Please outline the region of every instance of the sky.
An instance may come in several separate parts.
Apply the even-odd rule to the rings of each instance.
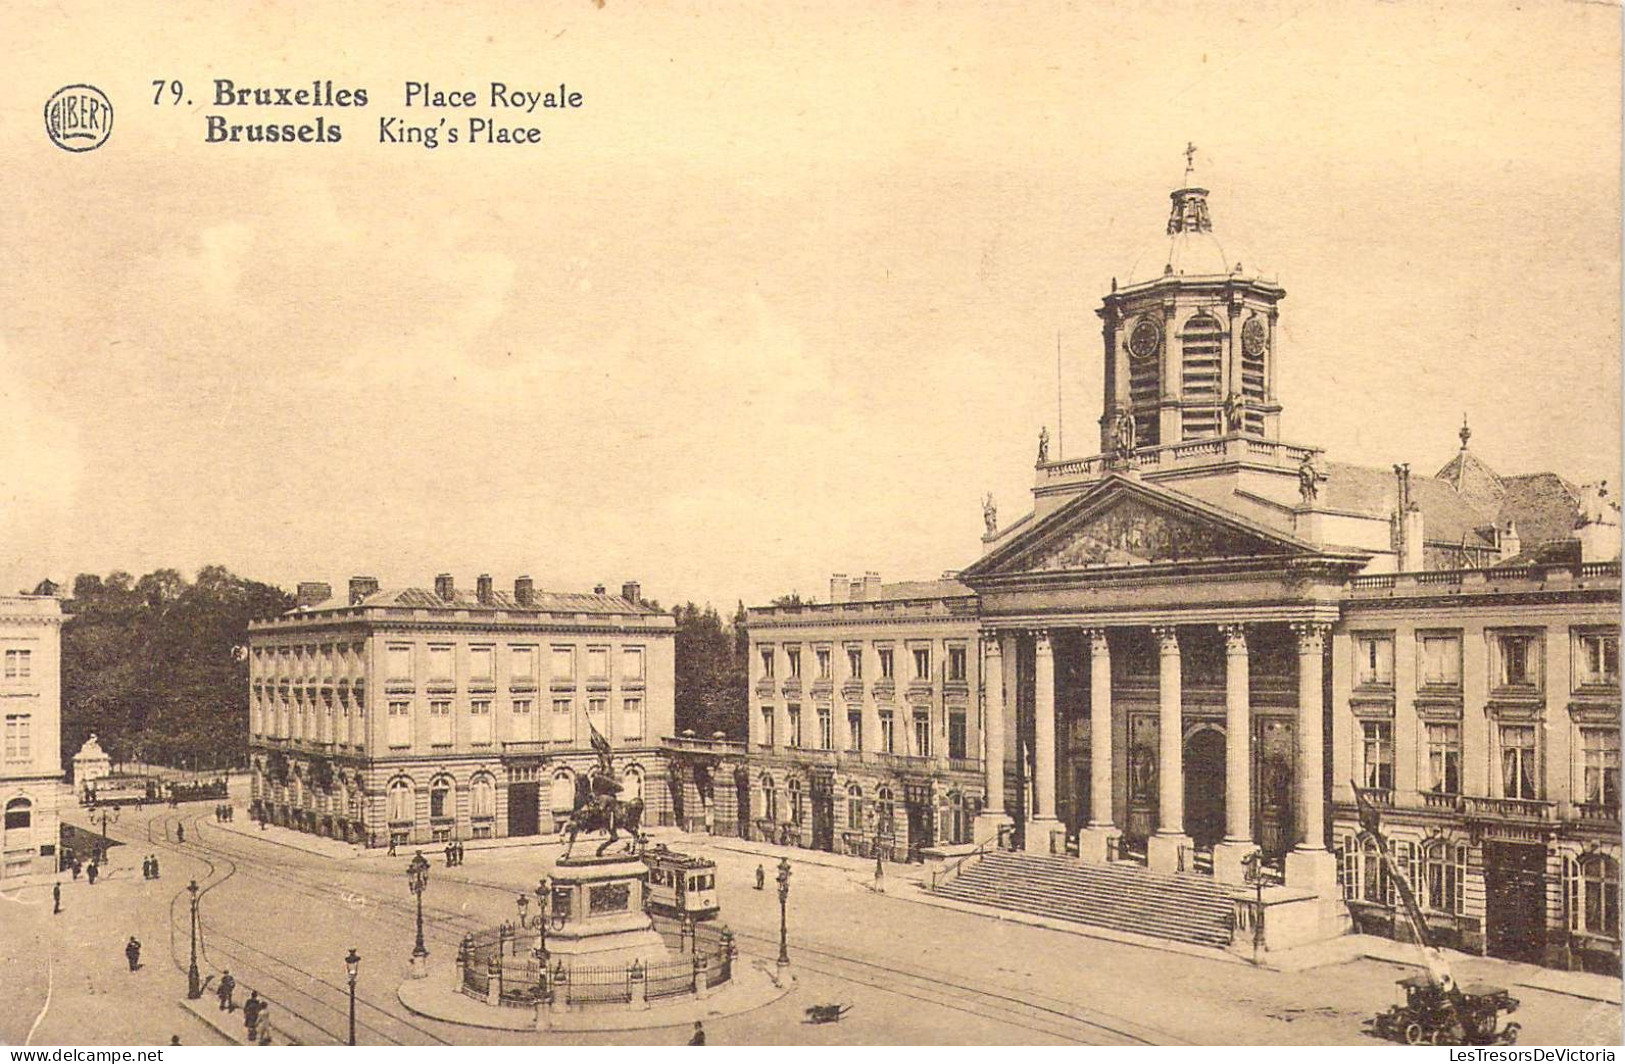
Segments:
[[[1609,4],[1308,2],[640,4],[122,4],[8,3],[0,17],[9,57],[0,79],[0,589],[92,572],[217,565],[282,586],[361,574],[423,587],[440,571],[572,591],[636,578],[659,601],[761,602],[793,589],[823,598],[831,571],[916,580],[966,566],[979,554],[982,494],[993,492],[1005,524],[1029,509],[1039,426],[1071,457],[1095,453],[1101,401],[1100,295],[1158,247],[1190,141],[1225,252],[1283,284],[1279,374],[1283,439],[1325,447],[1330,459],[1431,472],[1452,457],[1465,413],[1475,452],[1497,470],[1620,482],[1620,12]],[[466,122],[466,114],[405,107],[406,81],[474,91],[486,117],[490,82],[582,92],[581,108],[495,116],[542,129],[538,146],[379,144],[379,119]],[[114,133],[93,153],[59,151],[45,136],[40,109],[54,90],[93,83],[115,104]],[[351,110],[213,107],[215,78],[241,85],[366,87],[369,106]],[[340,144],[206,144],[206,115],[238,122],[339,121]],[[154,101],[154,81],[183,83],[183,102]]]

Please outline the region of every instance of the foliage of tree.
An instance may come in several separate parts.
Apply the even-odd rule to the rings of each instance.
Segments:
[[[690,601],[671,610],[676,623],[675,643],[676,673],[675,677],[676,729],[679,734],[689,731],[706,738],[719,731],[734,739],[743,740],[746,730],[746,698],[748,639],[744,629],[745,611],[741,602],[731,622],[725,625],[719,613],[709,603],[702,608]]]
[[[77,576],[64,607],[62,642],[62,749],[66,762],[93,731],[115,761],[140,760],[218,768],[243,762],[246,753],[248,706],[247,626],[250,620],[273,617],[293,607],[293,598],[279,588],[238,577],[221,566],[206,566],[191,583],[174,569],[160,569],[137,579],[122,571]]]

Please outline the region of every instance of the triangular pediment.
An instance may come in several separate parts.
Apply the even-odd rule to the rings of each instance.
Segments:
[[[1120,477],[1111,477],[1051,513],[964,571],[966,577],[1006,575],[1261,557],[1311,554],[1313,548],[1291,537],[1188,496]]]

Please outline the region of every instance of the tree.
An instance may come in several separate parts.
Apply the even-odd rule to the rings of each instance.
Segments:
[[[292,597],[278,588],[238,577],[222,566],[206,566],[191,584],[175,569],[161,569],[135,580],[127,573],[81,574],[73,581],[73,597],[64,604],[62,746],[66,759],[95,731],[114,760],[137,759],[217,767],[240,763],[246,755],[248,682],[247,663],[234,651],[247,642],[248,621],[277,616],[292,607]]]
[[[671,610],[676,623],[675,672],[676,727],[679,733],[689,731],[706,738],[719,731],[734,739],[743,738],[745,731],[745,706],[744,655],[737,638],[739,619],[726,629],[718,612],[708,603],[703,609],[691,601]]]

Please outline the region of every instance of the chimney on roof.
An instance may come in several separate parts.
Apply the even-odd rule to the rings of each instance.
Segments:
[[[875,571],[867,571],[863,580],[863,598],[867,601],[877,601],[881,594],[881,575]]]
[[[349,581],[349,592],[348,596],[349,604],[353,606],[358,605],[368,597],[378,592],[379,588],[379,582],[375,577],[361,576],[352,576]]]
[[[534,582],[528,575],[516,578],[514,585],[514,597],[519,605],[525,607],[535,606],[535,599]]]
[[[1504,527],[1498,531],[1499,561],[1506,561],[1521,553],[1521,538],[1516,528],[1515,521],[1509,520]]]
[[[477,577],[476,588],[476,598],[481,605],[490,606],[494,604],[492,577],[488,574],[481,574]]]
[[[639,582],[635,581],[628,581],[623,583],[621,590],[621,598],[636,605],[641,602],[641,587]]]
[[[297,584],[296,603],[296,608],[310,608],[321,604],[331,598],[332,594],[330,585],[324,582],[301,582]]]
[[[830,579],[829,586],[829,602],[833,604],[840,604],[849,601],[851,586],[848,575],[844,573],[833,573]]]
[[[444,602],[452,602],[455,597],[455,585],[452,574],[438,574],[435,580],[435,595]]]
[[[594,586],[593,594],[600,596],[606,595],[606,585],[599,583]]]

